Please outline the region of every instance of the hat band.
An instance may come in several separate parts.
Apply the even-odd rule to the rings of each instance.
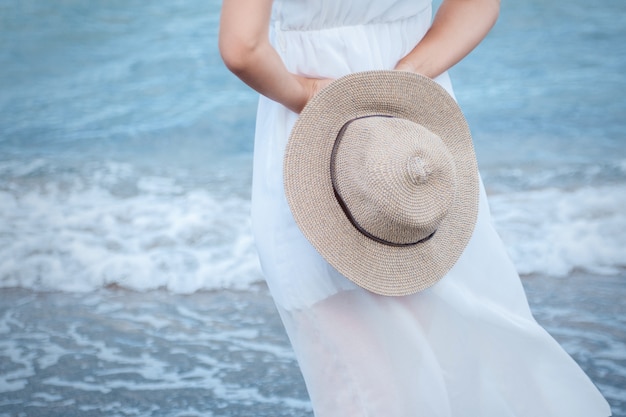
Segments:
[[[341,141],[348,126],[353,122],[357,120],[373,117],[379,117],[394,118],[394,116],[388,115],[373,114],[359,117],[347,121],[341,128],[338,133],[334,143],[331,155],[330,170],[331,181],[335,197],[347,218],[356,229],[362,234],[370,239],[382,244],[394,247],[403,247],[412,246],[427,241],[433,237],[437,230],[434,231],[429,235],[415,242],[401,243],[392,242],[378,237],[370,233],[360,225],[352,215],[344,200],[340,194],[336,185],[335,170],[335,159],[339,144]]]

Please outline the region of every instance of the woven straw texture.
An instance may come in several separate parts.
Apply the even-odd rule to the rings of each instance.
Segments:
[[[469,128],[457,103],[443,88],[427,77],[400,71],[368,71],[349,75],[335,81],[316,95],[303,110],[291,133],[284,158],[284,182],[286,196],[296,222],[306,237],[321,255],[342,274],[360,286],[377,294],[393,296],[408,295],[430,287],[446,274],[462,253],[472,234],[478,211],[478,170]],[[379,239],[401,245],[390,245],[371,238],[358,230],[346,214],[335,194],[335,188],[357,224]],[[339,131],[349,123],[339,141],[333,154]]]

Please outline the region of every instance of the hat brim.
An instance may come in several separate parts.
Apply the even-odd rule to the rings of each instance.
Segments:
[[[295,221],[305,236],[322,256],[343,275],[361,287],[381,295],[398,296],[416,293],[431,286],[444,276],[457,261],[472,235],[478,212],[479,184],[477,163],[469,127],[457,103],[442,87],[427,77],[412,73],[399,71],[367,71],[348,75],[333,82],[319,93],[307,104],[293,128],[285,151],[284,164],[284,181],[285,193]],[[357,230],[346,216],[335,196],[330,175],[331,155],[338,132],[348,121],[369,115],[384,115],[407,119],[425,127],[440,137],[453,157],[457,176],[457,189],[446,216],[430,239],[411,246],[395,247],[374,241]]]

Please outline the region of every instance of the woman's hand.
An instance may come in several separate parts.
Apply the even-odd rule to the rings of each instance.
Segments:
[[[395,69],[419,73],[434,78],[450,68],[472,51],[484,38],[496,22],[499,12],[500,0],[443,0],[436,14],[431,27],[423,38],[414,49],[397,63]]]
[[[333,81],[333,79],[325,78],[322,79],[310,78],[294,75],[302,87],[303,91],[302,99],[295,108],[291,109],[299,114],[306,105],[318,92],[329,84]]]

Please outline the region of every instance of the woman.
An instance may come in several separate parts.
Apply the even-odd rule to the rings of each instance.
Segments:
[[[417,294],[399,297],[386,297],[364,290],[337,272],[315,250],[298,229],[285,198],[282,171],[285,145],[298,114],[318,91],[337,78],[360,71],[382,69],[415,72],[434,79],[452,95],[447,70],[465,56],[484,38],[497,19],[499,0],[443,0],[431,25],[431,0],[224,0],[220,28],[220,50],[227,67],[261,95],[257,118],[253,182],[253,226],[263,270],[301,366],[316,417],[343,416],[466,416],[475,417],[529,416],[610,416],[609,406],[579,367],[532,318],[520,280],[491,224],[485,193],[481,183],[479,213],[472,238],[454,267],[435,285]]]

